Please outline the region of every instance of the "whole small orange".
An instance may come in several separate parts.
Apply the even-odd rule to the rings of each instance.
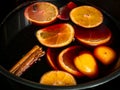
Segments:
[[[105,65],[109,65],[110,64],[114,61],[116,57],[116,53],[115,50],[108,46],[99,46],[94,49],[94,54],[97,59]]]

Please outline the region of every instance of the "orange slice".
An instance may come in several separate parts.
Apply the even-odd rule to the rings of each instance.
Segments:
[[[53,69],[58,70],[60,69],[57,61],[58,53],[59,55],[60,50],[59,50],[56,48],[52,49],[54,48],[48,48],[46,52],[46,54],[47,60],[49,65],[50,63],[50,65]]]
[[[54,48],[61,47],[65,46],[71,43],[74,37],[74,29],[70,24],[64,23],[60,23],[62,24],[58,24],[54,25],[41,29],[36,32],[36,36],[40,43],[44,45],[45,46]]]
[[[72,46],[67,48],[66,48],[60,52],[59,56],[58,57],[58,63],[59,63],[61,68],[66,71],[74,75],[74,76],[81,77],[84,75],[74,66],[74,61],[73,61],[75,57],[79,54],[79,52],[83,50],[83,48],[79,46]]]
[[[100,25],[100,26],[93,28],[84,28],[77,26],[79,27],[75,27],[75,35],[76,39],[79,39],[77,40],[84,44],[87,45],[92,46],[96,46],[104,44],[109,44],[111,40],[112,36],[112,34],[109,28],[103,24]]]
[[[116,56],[116,52],[114,51],[115,50],[108,46],[99,46],[94,49],[94,54],[97,59],[105,65],[109,65],[110,64],[115,60]]]
[[[60,86],[67,86],[76,85],[77,83],[75,79],[71,74],[64,71],[53,71],[55,70],[44,73],[40,80],[40,83],[46,85]]]
[[[99,25],[103,22],[103,15],[100,10],[99,10],[96,8],[92,6],[86,5],[82,5],[84,6],[80,6],[75,8],[71,10],[70,15],[71,20],[76,24],[85,28],[91,28],[95,27]]]
[[[62,20],[69,20],[69,14],[72,9],[78,6],[73,2],[71,0],[70,2],[60,8],[59,9],[59,13],[58,18]]]
[[[98,67],[95,59],[91,53],[86,51],[85,52],[81,52],[76,58],[75,56],[74,63],[75,65],[78,69],[79,70],[84,74],[89,77],[91,78],[95,78],[97,76],[98,72]]]
[[[44,25],[49,24],[53,22],[57,19],[58,12],[58,8],[53,4],[49,2],[35,2],[37,3],[33,3],[33,4],[28,6],[25,10],[24,12],[24,16],[30,21],[38,25]]]

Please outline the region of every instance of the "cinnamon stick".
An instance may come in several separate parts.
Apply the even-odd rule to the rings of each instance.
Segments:
[[[37,45],[35,45],[29,52],[25,54],[25,56],[18,61],[9,71],[17,76],[21,76],[23,73],[24,72],[33,64],[37,61],[41,59],[39,58],[42,57],[45,53],[42,49],[42,48]]]

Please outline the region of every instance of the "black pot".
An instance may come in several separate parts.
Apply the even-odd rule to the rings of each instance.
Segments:
[[[24,16],[21,13],[27,5],[31,4],[32,3],[36,1],[25,1],[27,2],[21,1],[13,1],[8,3],[12,3],[8,5],[11,8],[7,9],[6,10],[5,5],[7,3],[3,3],[4,5],[2,5],[2,9],[0,9],[3,13],[0,18],[1,22],[0,27],[0,68],[0,77],[5,78],[6,82],[8,82],[12,88],[12,89],[19,90],[23,89],[34,90],[48,89],[49,90],[64,90],[68,89],[69,90],[73,90],[88,89],[97,87],[104,84],[109,82],[117,78],[119,78],[120,72],[120,43],[119,39],[120,31],[120,13],[119,11],[120,1],[118,0],[115,3],[113,0],[106,2],[108,1],[98,1],[94,2],[94,0],[70,0],[36,0],[39,1],[48,1],[53,3],[60,7],[70,1],[72,1],[78,4],[79,5],[87,4],[88,5],[92,5],[97,7],[101,10],[104,15],[105,19],[104,23],[110,28],[111,28],[112,32],[114,35],[115,36],[114,41],[113,47],[117,50],[118,58],[118,59],[113,68],[106,74],[98,78],[93,80],[89,80],[85,82],[79,84],[75,86],[68,86],[64,87],[64,86],[59,87],[55,86],[48,86],[37,83],[37,79],[36,80],[32,81],[34,75],[31,75],[30,73],[34,73],[35,72],[31,71],[36,69],[32,69],[32,70],[27,73],[32,76],[27,77],[27,75],[25,75],[23,79],[23,77],[18,77],[12,74],[8,71],[11,66],[13,65],[12,58],[16,58],[19,59],[19,54],[18,56],[17,51],[19,51],[21,55],[22,54],[24,50],[31,48],[35,43],[34,39],[32,42],[33,42],[31,45],[31,40],[33,39],[29,40],[25,35],[25,33],[27,33],[29,36],[32,33],[22,32],[21,30],[26,29],[36,28],[37,27],[27,25],[27,27],[23,19]],[[20,33],[24,36],[22,37],[18,35],[17,38],[17,40],[15,36],[19,33]],[[21,50],[19,50],[17,49],[20,47],[26,47]],[[35,78],[39,78],[40,73],[39,75],[35,75],[37,77]],[[22,40],[22,42],[20,44],[18,40]],[[41,74],[43,74],[44,70],[42,70]],[[41,63],[41,67],[43,67]],[[48,70],[47,68],[44,69]],[[33,31],[32,35],[34,33]],[[15,42],[12,41],[16,40],[15,41]],[[37,72],[37,71],[38,70],[34,71]]]

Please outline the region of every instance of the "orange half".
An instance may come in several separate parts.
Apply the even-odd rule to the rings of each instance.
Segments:
[[[98,74],[98,66],[96,61],[94,57],[91,53],[86,51],[87,52],[81,52],[76,58],[75,56],[74,63],[75,65],[78,69],[79,70],[84,74],[89,77],[91,78],[95,78]]]

